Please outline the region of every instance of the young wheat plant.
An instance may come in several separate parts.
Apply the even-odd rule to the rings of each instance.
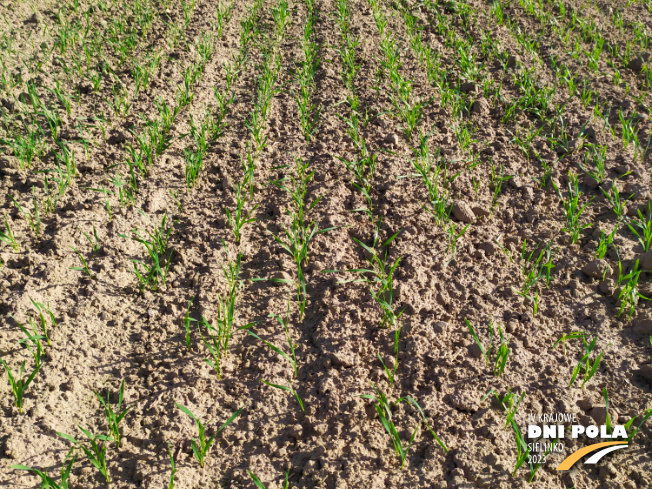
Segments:
[[[199,435],[198,439],[192,439],[191,443],[194,455],[202,468],[203,468],[206,455],[211,446],[214,442],[217,435],[235,420],[245,408],[244,406],[236,411],[225,423],[221,425],[211,437],[206,438],[206,428],[199,417],[195,416],[188,408],[176,402],[177,407],[194,421],[197,427]],[[207,421],[206,425],[211,421]]]
[[[367,394],[359,395],[360,397],[374,401],[375,408],[382,425],[390,436],[397,456],[399,460],[401,469],[404,468],[405,461],[410,448],[421,425],[424,424],[433,437],[446,454],[449,452],[445,445],[432,429],[428,423],[424,413],[416,400],[410,396],[402,397],[393,402],[389,402],[384,392],[377,387],[372,383],[375,394]],[[404,402],[416,408],[420,416],[419,422],[414,429],[405,448],[392,418],[392,408],[402,402]]]

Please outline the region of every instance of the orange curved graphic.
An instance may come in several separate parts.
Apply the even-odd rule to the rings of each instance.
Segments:
[[[605,442],[594,444],[588,446],[578,450],[572,454],[567,457],[555,470],[568,470],[580,459],[587,454],[602,448],[615,445],[624,445],[628,444],[621,441],[613,441],[611,442]]]

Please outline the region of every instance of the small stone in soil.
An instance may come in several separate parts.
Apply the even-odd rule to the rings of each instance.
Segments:
[[[389,133],[384,139],[384,143],[391,146],[397,146],[399,142],[399,139],[397,134],[393,133]]]
[[[459,200],[454,203],[453,207],[452,212],[455,218],[462,222],[469,223],[473,222],[475,218],[475,215],[469,205],[464,201]]]

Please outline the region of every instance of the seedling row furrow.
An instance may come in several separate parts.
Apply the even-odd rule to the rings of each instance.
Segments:
[[[611,29],[602,30],[599,26],[599,17],[605,17],[605,13],[595,6],[592,10],[590,6],[583,6],[578,9],[572,5],[560,0],[556,5],[558,13],[548,11],[537,6],[530,7],[526,1],[522,6],[527,12],[536,17],[542,25],[550,24],[555,31],[559,31],[560,37],[573,31],[575,39],[580,38],[589,48],[583,50],[586,56],[592,60],[599,57],[602,52],[606,52],[614,62],[607,61],[607,65],[613,69],[615,73],[639,64],[637,58],[643,54],[645,49],[649,48],[650,38],[644,25],[640,20],[625,22],[623,12],[619,6],[612,10],[608,20],[604,19],[604,24],[611,25]],[[643,88],[650,89],[652,80],[652,75],[644,59],[640,58],[642,68],[634,70],[634,79],[639,75]],[[631,38],[625,34],[625,30],[631,30]],[[560,17],[565,26],[558,25]],[[590,9],[594,12],[585,12]]]
[[[648,145],[643,143],[639,137],[641,122],[635,111],[627,117],[621,108],[613,107],[607,101],[603,102],[599,99],[600,93],[589,86],[585,78],[582,91],[578,85],[574,70],[558,58],[551,57],[548,65],[554,74],[558,85],[567,84],[571,98],[578,97],[583,108],[588,111],[588,105],[595,105],[593,112],[587,118],[587,124],[599,114],[605,122],[605,129],[608,125],[614,140],[616,136],[614,128],[608,124],[609,115],[613,112],[617,114],[620,122],[622,139],[624,148],[627,149],[630,143],[634,146],[634,159],[642,157]],[[539,53],[540,36],[526,33],[519,20],[510,18],[506,13],[501,13],[501,18],[514,38],[522,47],[536,58],[543,67],[545,64]],[[552,141],[566,152],[571,152],[573,148],[569,147],[570,141],[575,138],[567,134],[563,127],[560,136],[552,136]],[[588,62],[589,71],[597,72],[598,68],[597,61],[595,66],[591,69],[591,58]],[[570,54],[573,58],[578,59],[581,51],[579,47],[576,55]],[[549,123],[554,129],[556,125],[550,117]],[[615,85],[619,84],[618,76],[616,71]],[[491,12],[494,17],[497,13]],[[566,107],[567,101],[562,107]]]
[[[246,330],[252,327],[254,322],[239,327],[235,325],[237,317],[236,304],[242,285],[240,274],[242,254],[237,251],[234,258],[225,240],[221,240],[226,258],[226,263],[222,268],[227,287],[226,294],[219,296],[217,300],[217,312],[212,321],[202,315],[200,320],[191,317],[190,312],[194,297],[189,302],[184,321],[186,347],[189,351],[192,345],[191,334],[191,323],[197,323],[198,331],[201,341],[210,356],[203,361],[212,367],[220,379],[222,375],[222,364],[228,353],[229,342],[236,332]],[[246,17],[241,22],[239,53],[230,61],[225,63],[226,79],[225,89],[222,93],[216,88],[214,93],[217,101],[217,121],[215,125],[218,135],[225,129],[225,119],[229,107],[235,100],[237,83],[247,64],[250,46],[255,41],[260,25],[262,10],[262,2],[258,0],[248,10]],[[240,242],[241,230],[244,225],[255,220],[251,216],[257,205],[247,212],[244,210],[245,202],[244,184],[238,181],[234,186],[236,205],[234,211],[225,206],[227,221],[234,234],[236,245]],[[186,150],[186,171],[188,190],[196,175],[188,165],[188,157],[193,154],[201,160],[207,149],[204,127],[199,131],[193,124],[191,118],[191,132],[195,140],[196,152]],[[229,2],[221,12],[229,12],[233,4]],[[190,173],[193,179],[188,180]],[[230,15],[225,14],[227,19]]]
[[[356,92],[356,78],[361,66],[356,59],[356,48],[361,43],[359,35],[354,36],[350,27],[350,7],[346,0],[338,0],[337,9],[335,15],[339,33],[339,45],[336,49],[339,55],[343,66],[340,75],[347,91],[346,100],[349,110],[348,116],[339,115],[340,119],[346,124],[346,132],[353,142],[357,154],[351,160],[341,156],[334,156],[344,164],[353,177],[353,186],[359,191],[365,202],[365,206],[354,210],[354,212],[364,212],[373,224],[374,220],[373,209],[373,199],[371,193],[372,182],[376,173],[377,154],[369,149],[362,133],[363,129],[369,121],[367,109],[363,115],[360,100]]]

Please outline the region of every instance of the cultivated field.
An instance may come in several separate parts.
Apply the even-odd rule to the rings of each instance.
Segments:
[[[4,487],[83,488],[516,488],[634,488],[652,485],[652,318],[652,224],[650,142],[652,2],[592,0],[213,0],[5,0],[0,7],[0,398],[0,485]],[[624,426],[629,444],[594,465],[578,463],[570,472],[554,470],[572,452],[603,439],[565,438],[560,453],[530,450],[527,427],[529,414],[574,414],[581,425]]]

